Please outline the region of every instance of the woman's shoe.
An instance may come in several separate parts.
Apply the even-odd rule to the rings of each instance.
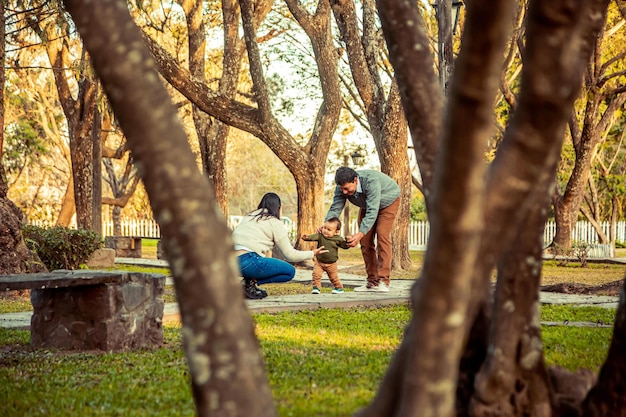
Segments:
[[[262,299],[268,296],[266,290],[261,289],[256,286],[256,280],[252,279],[248,280],[244,279],[243,282],[244,295],[249,299]]]

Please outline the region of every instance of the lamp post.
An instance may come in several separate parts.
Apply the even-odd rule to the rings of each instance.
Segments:
[[[456,33],[456,28],[458,24],[460,10],[464,2],[457,0],[438,0],[433,5],[436,15],[438,30],[438,57],[440,82],[446,96],[447,94],[448,84],[452,74],[453,64],[453,37]]]
[[[364,157],[360,154],[361,153],[357,150],[350,155],[352,160],[355,167],[361,166],[364,161]]]

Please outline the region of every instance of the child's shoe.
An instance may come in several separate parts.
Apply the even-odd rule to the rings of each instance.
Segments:
[[[314,286],[311,292],[311,294],[320,294],[320,292],[321,292],[319,288]]]
[[[330,292],[333,294],[343,294],[344,292],[343,288],[335,287],[337,288],[335,288]]]

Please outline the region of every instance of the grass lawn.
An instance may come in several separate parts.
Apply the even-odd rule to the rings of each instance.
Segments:
[[[50,350],[33,350],[28,345],[28,331],[0,329],[0,380],[3,388],[0,392],[0,416],[56,416],[60,417],[99,416],[193,416],[194,412],[185,359],[181,349],[180,328],[165,327],[165,346],[157,349],[123,353],[65,352]],[[410,317],[410,312],[406,305],[380,308],[342,310],[338,309],[253,315],[266,363],[266,368],[280,416],[325,417],[349,415],[370,401],[394,351],[400,342],[403,329]],[[596,371],[603,361],[611,338],[611,328],[594,328],[546,327],[543,332],[547,362],[573,369],[583,366]],[[546,307],[543,312],[543,320],[564,321],[575,315],[579,321],[594,321],[599,317],[611,324],[613,312],[596,308],[574,309],[566,307]]]
[[[180,328],[165,327],[165,345],[157,349],[118,353],[88,352],[70,352],[30,349],[28,331],[0,328],[0,416],[23,417],[46,416],[71,417],[86,416],[195,416],[185,359],[181,347]],[[406,306],[340,310],[336,309],[270,314],[252,314],[266,362],[266,368],[280,416],[332,417],[349,415],[370,401],[402,336],[402,332],[412,313]],[[548,364],[562,366],[572,370],[582,367],[596,371],[605,359],[612,333],[611,328],[589,327],[544,326],[542,330],[545,357]],[[544,264],[543,283],[572,282],[596,285],[621,279],[624,274],[624,266],[591,264],[585,269],[573,262],[564,267],[548,260]],[[613,323],[615,311],[590,307],[542,306],[542,321],[560,322],[571,321]],[[347,272],[363,274],[362,260],[358,248],[340,252],[340,262]],[[18,295],[0,300],[0,312],[31,310],[29,298]],[[412,252],[413,264],[411,270],[392,275],[393,279],[413,279],[418,276],[422,265],[422,252]],[[290,284],[272,284],[271,294],[295,292],[309,293],[310,285]],[[123,266],[127,269],[170,274],[166,268],[149,269]],[[168,303],[174,301],[173,289],[168,287],[166,297]]]

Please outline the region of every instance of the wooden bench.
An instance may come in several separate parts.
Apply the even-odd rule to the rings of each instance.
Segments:
[[[59,270],[48,273],[0,275],[0,291],[31,290],[31,302],[33,306],[33,314],[31,320],[31,346],[39,348],[82,349],[95,349],[112,351],[160,346],[163,341],[163,330],[162,326],[164,303],[162,298],[165,286],[166,275],[124,271],[66,270]]]

